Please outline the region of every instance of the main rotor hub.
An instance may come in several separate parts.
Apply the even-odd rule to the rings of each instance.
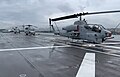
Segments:
[[[78,20],[80,21],[76,21],[75,20],[74,25],[84,25],[88,23],[84,20]]]

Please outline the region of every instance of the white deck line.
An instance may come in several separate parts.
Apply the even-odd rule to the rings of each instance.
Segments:
[[[71,47],[68,45],[64,45],[66,46],[51,46],[39,47],[35,47],[23,48],[19,48],[7,49],[0,49],[0,51],[10,51],[23,50],[27,50],[40,49],[52,48],[56,48],[67,47]]]
[[[103,47],[116,49],[120,50],[120,47],[114,46],[110,46],[100,45],[98,46],[103,46]]]
[[[86,54],[79,69],[77,74],[76,77],[95,77],[95,53],[86,53]]]
[[[120,44],[120,43],[102,43],[102,45],[106,45],[109,44],[107,45],[111,44],[116,45],[116,44]]]

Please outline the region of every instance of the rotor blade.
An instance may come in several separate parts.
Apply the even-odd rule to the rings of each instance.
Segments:
[[[77,18],[77,14],[72,14],[74,15],[70,15],[62,17],[51,19],[52,21],[56,21],[61,20],[73,18]]]
[[[115,13],[120,12],[120,10],[115,10],[117,11],[109,11],[97,12],[88,13],[87,11],[87,13],[83,13],[77,14],[80,16],[82,15],[80,14],[84,15],[88,15],[99,14],[111,13]]]
[[[83,11],[83,13],[79,13],[71,15],[61,17],[57,18],[51,19],[51,21],[56,21],[68,19],[73,18],[77,18],[78,16],[91,15],[96,14],[100,14],[111,13],[115,13],[120,12],[120,10],[116,10],[114,11],[107,11],[99,12],[95,12],[87,13],[89,12],[84,13]]]

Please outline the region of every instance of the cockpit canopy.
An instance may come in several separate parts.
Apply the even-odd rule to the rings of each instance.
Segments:
[[[106,29],[101,25],[97,24],[88,24],[84,26],[85,28],[95,32],[99,32],[100,33],[102,29]]]

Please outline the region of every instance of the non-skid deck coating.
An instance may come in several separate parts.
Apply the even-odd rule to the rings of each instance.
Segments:
[[[113,41],[109,41],[103,44],[100,44],[94,47],[95,46],[89,47],[84,47],[88,45],[84,45],[83,47],[76,46],[69,46],[63,43],[58,43],[52,40],[58,39],[62,39],[64,40],[67,38],[45,34],[44,36],[44,34],[33,36],[25,36],[25,34],[19,34],[5,33],[1,33],[0,36],[0,77],[76,77],[76,75],[78,72],[79,68],[80,68],[84,57],[86,53],[95,53],[95,77],[120,77],[120,53],[119,46],[120,48],[120,43],[119,41],[115,42]],[[111,48],[106,46],[112,46]],[[34,48],[37,47],[39,48]],[[90,71],[92,70],[87,70]]]

